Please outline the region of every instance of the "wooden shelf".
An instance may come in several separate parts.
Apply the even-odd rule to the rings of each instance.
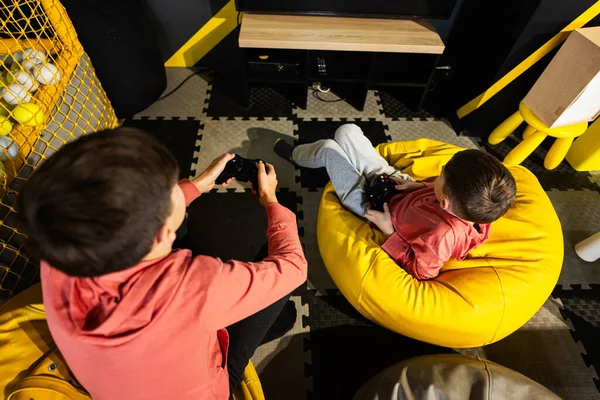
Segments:
[[[429,21],[421,20],[417,21],[411,20],[331,17],[313,16],[296,16],[253,14],[244,14],[239,39],[239,47],[246,48],[290,49],[315,50],[354,51],[400,53],[441,54],[444,50],[444,44],[435,29]]]

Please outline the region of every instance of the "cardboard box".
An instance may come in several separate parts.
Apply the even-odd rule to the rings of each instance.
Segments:
[[[527,95],[523,101],[544,124],[553,128],[596,119],[600,113],[600,27],[591,27],[573,31]]]

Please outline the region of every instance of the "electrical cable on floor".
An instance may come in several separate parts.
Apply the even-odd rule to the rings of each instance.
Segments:
[[[163,100],[170,96],[176,92],[188,81],[193,77],[201,73],[210,70],[204,67],[196,69],[173,89],[156,100],[159,101]],[[345,101],[345,98],[340,98],[332,100],[325,99],[320,96],[320,93],[329,93],[331,89],[329,88],[323,89],[319,87],[318,89],[313,89],[313,97],[322,102],[331,103]]]
[[[173,94],[183,86],[188,80],[197,75],[203,72],[205,72],[209,70],[209,68],[199,68],[194,70],[193,71],[189,76],[188,76],[178,85],[172,90],[169,92],[160,97],[157,101],[160,101],[172,95]]]
[[[316,90],[313,90],[313,97],[314,97],[318,100],[323,102],[330,103],[340,102],[346,100],[343,98],[339,98],[334,100],[330,100],[324,99],[321,97],[320,97],[319,93],[328,93],[328,91],[326,92],[318,90],[314,89]]]
[[[428,92],[434,91],[435,90],[437,86],[436,82],[432,79],[431,82],[430,89],[429,87]],[[431,87],[432,86],[434,87]]]

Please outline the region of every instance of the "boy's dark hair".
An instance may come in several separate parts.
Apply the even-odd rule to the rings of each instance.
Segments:
[[[135,265],[150,251],[156,234],[172,210],[171,194],[179,173],[177,162],[168,150],[149,134],[133,128],[118,128],[89,135],[68,144],[42,164],[31,176],[21,192],[18,204],[19,214],[34,251],[52,266],[72,276],[93,277],[122,270]]]
[[[444,168],[444,192],[450,199],[452,210],[457,216],[474,223],[484,224],[493,222],[503,216],[513,204],[516,192],[516,184],[512,175],[502,163],[491,155],[479,150],[467,150],[455,154]]]

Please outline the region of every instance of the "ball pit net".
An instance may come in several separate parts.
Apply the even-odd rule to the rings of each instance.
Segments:
[[[0,0],[0,305],[11,296],[32,284],[38,278],[38,261],[26,249],[25,236],[20,229],[15,207],[18,194],[31,172],[66,143],[83,135],[103,129],[115,127],[117,122],[114,112],[77,37],[76,33],[64,7],[56,0]]]

